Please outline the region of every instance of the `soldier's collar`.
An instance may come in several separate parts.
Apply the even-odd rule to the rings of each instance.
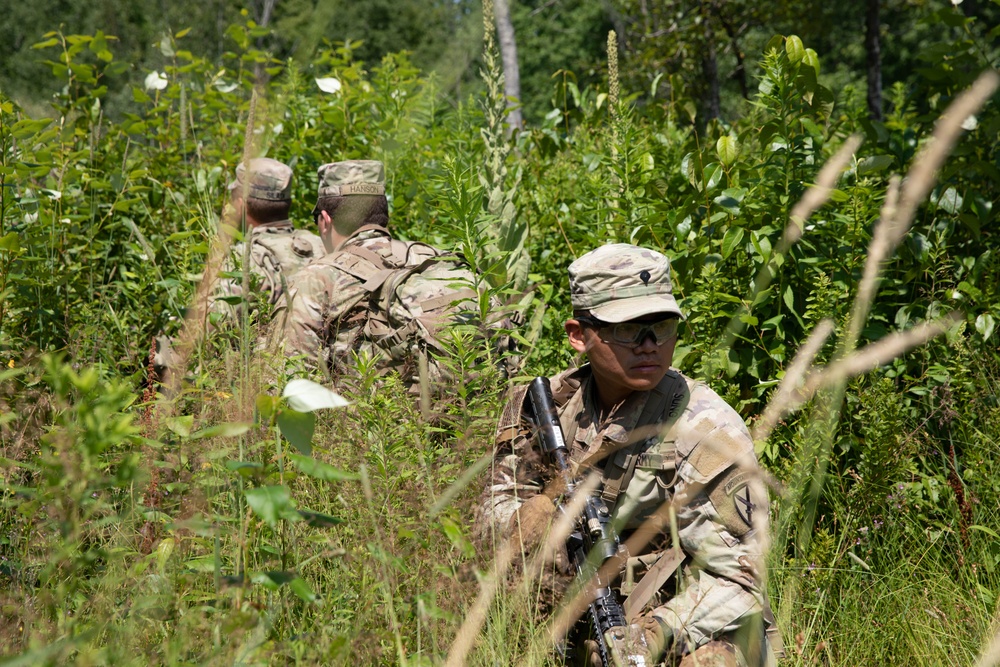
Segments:
[[[386,226],[374,224],[365,224],[360,227],[351,234],[348,238],[349,241],[364,235],[366,238],[377,235],[391,236]]]
[[[276,221],[265,223],[259,223],[252,228],[256,231],[259,230],[261,233],[273,230],[280,231],[295,228],[290,220],[286,219],[281,221]]]

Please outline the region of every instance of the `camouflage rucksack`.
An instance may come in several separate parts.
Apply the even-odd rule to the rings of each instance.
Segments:
[[[290,225],[280,226],[263,226],[256,227],[250,234],[250,270],[261,278],[260,290],[266,293],[271,305],[276,304],[283,294],[285,283],[289,277],[310,262],[324,255],[325,251],[322,242],[318,236],[308,231],[294,228]],[[238,244],[233,250],[242,260],[243,244]]]
[[[444,329],[453,324],[478,324],[480,310],[476,279],[460,256],[442,251],[420,242],[406,242],[385,237],[373,243],[347,245],[325,260],[361,281],[364,292],[357,304],[339,321],[338,336],[350,333],[352,349],[366,349],[386,357],[389,367],[397,368],[408,382],[415,380],[420,356],[427,357],[429,380],[436,381],[448,376],[437,358],[448,349],[441,338]],[[497,304],[492,304],[490,310],[495,313]],[[501,323],[489,323],[494,329]]]

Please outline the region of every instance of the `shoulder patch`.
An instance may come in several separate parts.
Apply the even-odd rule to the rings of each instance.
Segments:
[[[738,539],[753,530],[755,522],[764,519],[757,512],[767,512],[768,503],[766,491],[756,471],[733,466],[722,475],[713,485],[709,495],[709,499],[727,530]]]

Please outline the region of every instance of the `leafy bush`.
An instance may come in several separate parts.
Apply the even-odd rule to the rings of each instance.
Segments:
[[[325,48],[307,68],[256,49],[262,30],[250,22],[232,27],[222,63],[183,50],[184,31],[161,41],[162,66],[132,91],[132,106],[114,123],[103,115],[104,81],[119,69],[111,37],[51,33],[38,47],[65,86],[48,118],[35,119],[0,96],[0,351],[4,484],[0,575],[11,582],[2,607],[4,651],[27,663],[339,662],[424,664],[442,661],[493,557],[476,553],[469,538],[471,511],[505,385],[471,341],[454,336],[454,384],[433,410],[419,410],[400,384],[365,367],[342,390],[352,406],[313,414],[315,403],[275,394],[285,383],[283,362],[251,353],[251,331],[219,332],[201,341],[176,395],[159,395],[147,369],[152,336],[179,330],[218,230],[224,184],[243,155],[267,154],[294,166],[294,218],[303,219],[316,190],[316,167],[331,160],[370,157],[387,162],[393,226],[400,236],[461,249],[503,299],[522,314],[525,373],[550,373],[572,360],[561,331],[569,309],[565,270],[570,258],[606,241],[631,241],[663,249],[674,263],[677,294],[687,315],[674,363],[708,382],[755,423],[810,334],[832,322],[835,342],[818,347],[817,362],[835,364],[856,348],[957,308],[964,313],[945,338],[883,363],[867,378],[828,387],[800,414],[787,415],[758,453],[788,492],[773,505],[777,530],[771,584],[795,664],[949,663],[975,655],[998,597],[998,487],[992,446],[1000,432],[996,394],[997,261],[992,250],[999,114],[988,104],[974,118],[898,252],[885,262],[873,307],[856,323],[852,315],[874,231],[894,184],[931,140],[934,119],[969,81],[978,61],[966,43],[957,62],[941,62],[919,90],[897,88],[885,123],[868,122],[856,100],[823,87],[819,57],[794,36],[775,37],[761,55],[757,94],[747,117],[696,131],[682,122],[685,101],[639,106],[610,66],[609,90],[578,86],[567,72],[555,80],[556,105],[539,125],[506,137],[497,60],[484,57],[485,95],[454,108],[441,104],[436,83],[398,53],[366,71],[349,43]],[[483,643],[470,661],[507,664],[538,647],[539,623],[515,596],[494,603]],[[790,222],[823,166],[856,133],[866,138],[818,209]],[[920,610],[961,639],[951,647],[939,642]],[[334,399],[308,384],[324,406]]]

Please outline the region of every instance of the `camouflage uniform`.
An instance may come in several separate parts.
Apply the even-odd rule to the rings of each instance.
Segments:
[[[248,259],[247,269],[250,273],[251,293],[245,297],[252,309],[262,297],[273,306],[280,300],[287,278],[311,261],[323,256],[325,252],[321,239],[315,234],[305,230],[296,229],[289,220],[258,224],[250,229],[245,240],[233,245],[223,271],[231,277],[223,277],[213,300],[213,310],[228,318],[233,312],[224,297],[242,297],[242,276],[232,275],[241,273],[243,262]],[[229,191],[240,193],[239,197],[275,201],[288,201],[291,196],[292,169],[271,158],[256,158],[250,161],[251,177],[247,183],[244,163],[237,166],[235,179],[229,186]]]
[[[239,274],[249,246],[249,265],[251,292],[247,300],[252,307],[257,300],[263,298],[273,306],[281,300],[288,278],[312,261],[321,257],[326,253],[319,236],[296,227],[288,220],[255,226],[249,232],[247,240],[234,244],[222,270],[230,275]],[[213,303],[218,303],[221,297],[242,297],[242,277],[222,277]]]
[[[295,228],[289,220],[259,224],[250,228],[246,235],[245,240],[233,245],[221,269],[221,277],[208,305],[213,324],[234,324],[243,306],[243,280],[241,268],[245,260],[250,260],[247,264],[250,292],[245,299],[250,311],[257,311],[264,301],[273,307],[281,298],[287,278],[312,260],[323,256],[325,252],[321,239],[313,233]],[[292,170],[285,164],[269,158],[255,158],[250,161],[250,178],[246,179],[246,166],[242,163],[237,166],[235,180],[229,184],[228,189],[233,197],[287,202],[291,197]],[[176,369],[179,357],[172,347],[173,338],[160,335],[155,340],[156,347],[153,362],[157,374],[162,377],[167,369]]]
[[[356,353],[374,358],[381,368],[398,370],[405,381],[414,387],[419,377],[416,358],[426,347],[439,348],[438,334],[446,323],[474,323],[479,299],[475,277],[457,257],[424,244],[394,240],[383,226],[366,224],[354,232],[337,250],[306,266],[289,282],[288,299],[279,304],[274,318],[283,334],[286,354],[302,354],[313,364],[322,365],[335,372],[354,365],[350,355]],[[381,162],[352,160],[320,167],[320,196],[382,195],[384,179]],[[431,356],[429,362],[430,380],[438,379],[444,374]]]
[[[550,380],[570,456],[580,477],[593,469],[603,474],[601,491],[623,540],[671,498],[686,498],[676,513],[680,568],[647,601],[638,616],[655,615],[674,637],[674,658],[719,639],[741,646],[741,664],[764,665],[762,613],[766,602],[757,565],[762,559],[760,539],[767,531],[767,496],[759,478],[752,440],[741,417],[705,384],[695,381],[671,368],[653,391],[634,391],[601,422],[590,366],[561,372]],[[571,287],[574,309],[591,311],[604,304],[600,319],[616,323],[655,313],[681,313],[671,294],[668,265],[664,256],[620,243],[620,259],[586,255],[571,266]],[[537,450],[523,391],[514,391],[500,421],[491,478],[479,510],[480,534],[492,529],[499,538],[508,538],[516,509],[535,495],[558,493],[555,473]],[[665,556],[671,543],[669,528],[644,550],[628,559],[635,577],[622,576],[622,599],[639,580],[652,559],[637,558],[648,552]],[[620,280],[632,270],[640,280]]]

